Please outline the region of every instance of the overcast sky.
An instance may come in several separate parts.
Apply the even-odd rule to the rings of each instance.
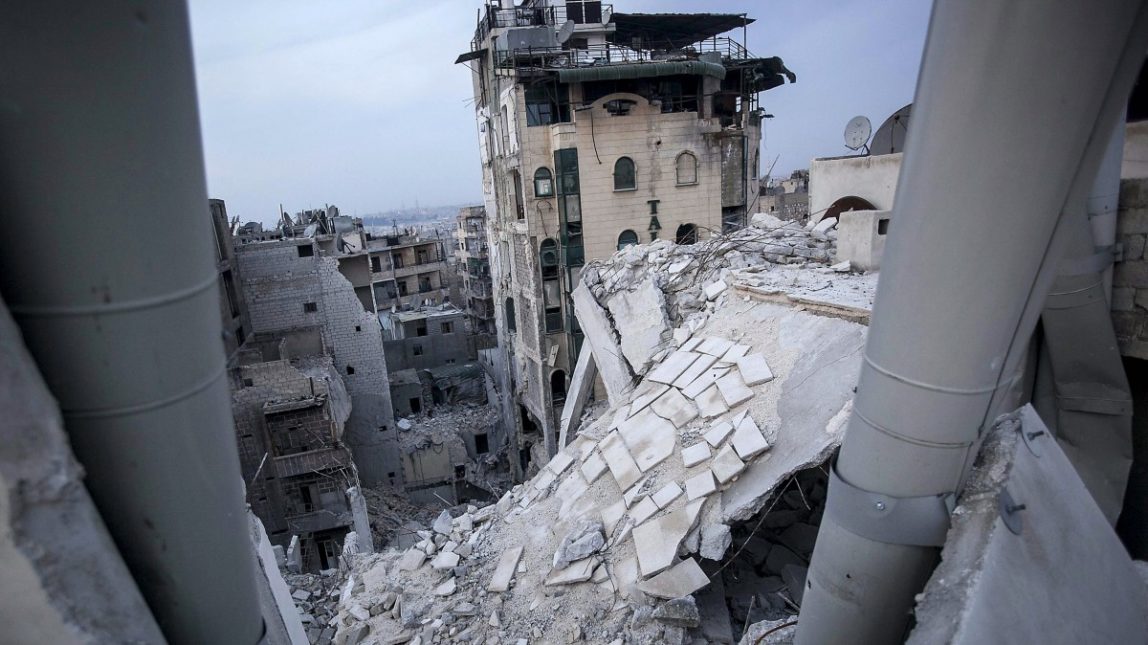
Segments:
[[[481,180],[469,69],[452,61],[469,46],[481,0],[338,0],[330,3],[307,0],[191,0],[191,15],[210,196],[227,200],[229,214],[248,220],[273,221],[280,203],[290,212],[331,202],[347,214],[367,214],[405,206],[458,204],[481,201]],[[778,156],[774,176],[808,166],[810,158],[846,154],[842,137],[845,123],[857,113],[870,117],[875,130],[886,117],[912,99],[928,18],[929,3],[921,0],[615,0],[617,12],[746,12],[757,20],[748,30],[748,47],[756,56],[781,56],[799,81],[761,94],[761,104],[771,115],[763,139],[762,171]]]

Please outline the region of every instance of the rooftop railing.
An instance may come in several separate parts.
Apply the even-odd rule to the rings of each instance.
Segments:
[[[574,3],[561,7],[519,7],[503,9],[493,5],[488,6],[478,22],[471,48],[477,51],[493,29],[500,28],[547,26],[559,27],[569,21],[579,24],[604,24],[609,22],[613,11],[612,4],[592,3]]]
[[[746,48],[739,42],[729,37],[713,37],[679,50],[670,51],[633,48],[610,43],[588,46],[583,48],[535,47],[498,51],[495,55],[495,67],[507,69],[525,69],[552,70],[622,64],[698,60],[703,54],[712,53],[719,54],[723,60],[744,60],[752,57]]]

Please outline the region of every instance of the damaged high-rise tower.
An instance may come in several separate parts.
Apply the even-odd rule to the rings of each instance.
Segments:
[[[552,456],[558,447],[558,416],[583,339],[569,295],[587,261],[608,256],[620,248],[661,238],[688,245],[714,233],[742,228],[758,190],[759,146],[763,113],[756,95],[796,78],[778,58],[753,57],[744,44],[745,26],[753,21],[742,14],[623,14],[598,1],[529,0],[518,6],[506,0],[485,6],[468,51],[456,59],[472,69],[486,211],[490,230],[490,260],[499,343],[504,415],[517,436],[520,469],[528,469],[532,451]]]

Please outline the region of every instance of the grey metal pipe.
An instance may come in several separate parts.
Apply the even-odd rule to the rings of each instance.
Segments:
[[[1140,2],[1129,0],[1051,0],[1039,3],[999,3],[992,0],[940,0],[935,3],[914,104],[915,110],[895,202],[894,228],[890,233],[853,413],[837,463],[804,597],[796,639],[800,643],[900,643],[917,593],[929,575],[948,524],[947,508],[960,487],[981,431],[1014,390],[1017,368],[1054,275],[1053,269],[1065,241],[1056,216],[1087,191],[1110,132],[1115,102],[1126,98],[1145,48],[1146,15]]]
[[[224,364],[213,241],[208,212],[187,11],[183,1],[140,2],[44,0],[6,4],[0,11],[0,213],[6,233],[0,237],[0,289],[62,411],[73,448],[88,474],[87,484],[116,543],[167,638],[173,643],[256,643],[263,634]]]

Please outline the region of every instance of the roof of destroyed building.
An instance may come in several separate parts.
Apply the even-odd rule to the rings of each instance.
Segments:
[[[658,340],[650,351],[612,352],[633,377],[635,386],[577,432],[577,436],[529,481],[513,489],[492,506],[447,518],[403,554],[380,555],[360,564],[361,591],[347,593],[344,612],[389,598],[391,609],[369,619],[372,633],[388,637],[445,630],[456,638],[496,634],[505,641],[569,642],[574,636],[592,642],[609,642],[627,630],[630,642],[667,642],[658,632],[636,637],[632,630],[662,629],[655,620],[639,625],[629,617],[651,605],[705,589],[727,551],[730,524],[752,518],[795,471],[822,463],[838,444],[849,413],[865,335],[864,325],[831,309],[871,302],[874,279],[825,267],[833,249],[799,226],[759,218],[757,228],[694,245],[652,244],[629,248],[585,274],[600,307],[611,310],[616,341],[632,349],[626,336]],[[636,299],[632,289],[657,289],[664,310],[643,316],[612,305],[615,300]],[[822,312],[799,302],[781,300],[795,283],[795,299],[826,292]],[[797,266],[794,248],[826,252],[820,261]],[[589,331],[583,351],[593,351]]]

